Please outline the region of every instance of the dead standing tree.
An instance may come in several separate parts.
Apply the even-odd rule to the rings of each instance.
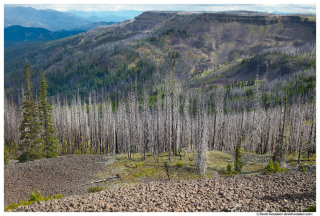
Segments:
[[[208,153],[208,135],[207,130],[208,132],[207,125],[207,121],[208,123],[207,117],[206,110],[204,106],[204,102],[202,100],[202,94],[199,95],[198,106],[197,114],[198,122],[198,131],[197,138],[198,136],[197,143],[197,147],[196,145],[197,151],[197,157],[195,161],[195,165],[200,173],[201,175],[205,175],[206,169],[207,169]]]
[[[281,167],[286,167],[286,155],[285,157],[286,149],[286,145],[285,147],[286,141],[286,120],[287,120],[286,118],[288,107],[287,95],[282,103],[281,109],[282,113],[282,121],[281,121],[279,130],[280,132],[276,143],[276,147],[273,158],[274,158],[274,162],[278,162],[279,163]]]

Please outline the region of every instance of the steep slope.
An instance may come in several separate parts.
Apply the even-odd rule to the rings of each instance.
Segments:
[[[53,10],[37,10],[33,8],[29,7],[23,7],[19,6],[15,7],[11,6],[4,6],[4,27],[8,27],[14,25],[18,25],[26,27],[37,27],[44,28],[49,30],[54,31],[61,29],[69,29],[73,28],[77,26],[88,24],[92,22],[83,18],[78,17],[72,14]]]
[[[137,80],[139,88],[156,86],[161,83],[170,71],[174,71],[175,76],[185,88],[196,88],[203,84],[209,88],[213,84],[222,85],[252,78],[258,70],[264,80],[271,80],[296,71],[315,67],[315,36],[316,22],[303,16],[248,15],[190,12],[146,12],[132,20],[109,26],[102,26],[72,37],[30,47],[26,46],[5,49],[5,88],[8,93],[17,95],[19,89],[15,88],[23,83],[23,70],[24,60],[28,59],[31,65],[32,83],[37,87],[39,79],[39,71],[44,69],[49,82],[49,91],[52,96],[59,93],[70,97],[79,90],[80,95],[86,95],[93,90],[113,94],[123,93],[130,88],[130,84],[133,80]]]
[[[157,33],[162,35],[157,43],[164,42],[169,48],[180,52],[181,57],[178,65],[188,72],[188,78],[200,73],[207,71],[207,76],[214,72],[214,69],[233,62],[239,61],[237,65],[233,65],[234,75],[238,79],[247,78],[253,75],[256,71],[257,66],[253,66],[253,62],[257,65],[257,61],[251,61],[250,67],[244,68],[239,60],[248,59],[257,54],[264,52],[264,50],[278,49],[281,47],[300,47],[315,41],[315,22],[296,16],[241,16],[224,14],[204,13],[200,15],[194,14],[195,19],[184,24],[190,15],[183,13],[177,13],[177,15],[167,22],[166,25],[156,31]],[[300,61],[296,66],[287,68],[287,73],[297,69],[299,65],[303,67],[308,65]],[[275,71],[272,70],[264,76],[267,78],[274,78]],[[235,81],[231,79],[233,75],[229,73],[228,78],[230,82]],[[273,65],[277,64],[280,59],[273,59]],[[260,64],[266,61],[263,56]],[[241,66],[237,71],[235,66]],[[265,69],[259,72],[264,73]]]

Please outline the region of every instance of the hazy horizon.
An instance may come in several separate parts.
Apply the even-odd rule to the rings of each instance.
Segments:
[[[77,11],[81,11],[89,13],[94,12],[99,12],[108,11],[112,12],[133,11],[141,12],[146,11],[218,11],[241,10],[254,11],[258,12],[281,13],[316,13],[316,5],[304,4],[303,5],[293,4],[266,5],[260,4],[209,4],[180,4],[182,5],[174,4],[162,4],[158,5],[146,4],[118,4],[120,5],[112,4],[47,4],[26,4],[18,4],[14,5],[10,4],[5,4],[4,7],[14,7],[18,6],[27,7],[31,7],[38,10],[45,10],[50,9],[59,11],[64,12]]]

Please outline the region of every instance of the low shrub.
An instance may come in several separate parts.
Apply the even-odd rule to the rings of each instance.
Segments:
[[[44,200],[45,201],[53,199],[53,196],[47,196],[49,197],[45,197]]]
[[[5,211],[10,211],[10,210],[18,208],[19,204],[15,203],[12,203],[12,204],[4,208]]]
[[[141,171],[145,173],[143,174],[148,177],[153,174],[157,172],[156,171],[154,168],[146,168],[148,169],[144,169]],[[138,177],[142,175],[142,172],[141,175],[138,176]]]
[[[273,163],[273,162],[272,158],[269,163],[264,169],[263,173],[267,175],[268,174],[276,173],[277,172],[281,172],[285,171],[285,169],[280,167],[279,162]]]
[[[60,199],[64,196],[62,194],[58,194],[53,197],[55,199]]]
[[[137,168],[144,165],[146,163],[144,162],[138,162],[137,164],[136,162],[134,166]]]
[[[232,174],[232,167],[230,163],[229,163],[227,167],[226,175],[228,175]]]
[[[29,149],[31,150],[28,150],[20,155],[17,159],[19,160],[19,163],[21,163],[29,161],[33,161],[37,159],[44,158],[44,155],[40,153],[38,153],[33,149]]]
[[[177,162],[176,166],[178,167],[182,167],[183,165],[183,163],[181,162]]]
[[[311,206],[304,210],[302,211],[305,212],[316,212],[316,204],[313,206]]]
[[[139,177],[143,175],[143,174],[139,172],[134,174],[135,177]]]
[[[300,168],[301,170],[301,172],[306,172],[305,167],[303,164]]]
[[[25,206],[33,204],[35,202],[28,200],[30,201],[23,200],[21,201],[20,201],[18,205],[21,206]]]
[[[233,174],[237,174],[237,173],[236,171],[232,171],[232,166],[230,163],[228,164],[226,169],[224,168],[223,168],[219,171],[220,175],[232,176]]]
[[[46,201],[49,200],[56,199],[60,199],[64,196],[62,194],[58,194],[54,196],[43,197],[38,188],[36,192],[31,191],[30,193],[29,200],[22,200],[17,204],[18,203],[13,203],[10,205],[6,207],[5,206],[5,211],[10,211],[10,210],[18,208],[20,206],[25,206],[30,205],[36,202]]]
[[[273,173],[275,168],[274,169],[274,165],[273,160],[270,160],[269,164],[264,168],[264,173],[267,174]]]
[[[276,162],[274,165],[274,172],[281,172],[282,170],[282,169],[279,164],[279,162]]]
[[[95,187],[90,187],[88,190],[89,193],[93,193],[98,192],[103,190],[103,188],[99,186],[93,186]]]
[[[38,203],[43,200],[45,199],[43,198],[41,193],[38,188],[36,193],[32,191],[30,192],[29,201],[35,202],[39,202]]]
[[[18,154],[16,150],[13,148],[10,150],[9,158],[12,160],[17,160],[18,155],[16,154]]]

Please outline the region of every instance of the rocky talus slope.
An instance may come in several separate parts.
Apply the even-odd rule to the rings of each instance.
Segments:
[[[304,173],[291,171],[289,172],[263,176],[264,175],[240,175],[233,177],[216,177],[211,179],[156,182],[123,188],[114,189],[91,194],[71,196],[58,200],[52,200],[18,208],[14,211],[57,211],[61,212],[86,211],[194,211],[251,211],[274,211],[278,212],[283,211],[297,212],[315,204],[316,196],[316,174],[313,172]]]
[[[18,202],[24,199],[27,200],[30,194],[30,191],[34,191],[38,188],[43,196],[55,195],[61,193],[65,196],[84,194],[91,185],[86,185],[91,182],[97,179],[92,176],[103,171],[106,165],[107,161],[102,161],[99,156],[94,157],[93,155],[69,155],[67,156],[62,156],[58,158],[44,159],[22,163],[6,165],[4,168],[4,202],[5,206],[9,205],[14,202]]]

